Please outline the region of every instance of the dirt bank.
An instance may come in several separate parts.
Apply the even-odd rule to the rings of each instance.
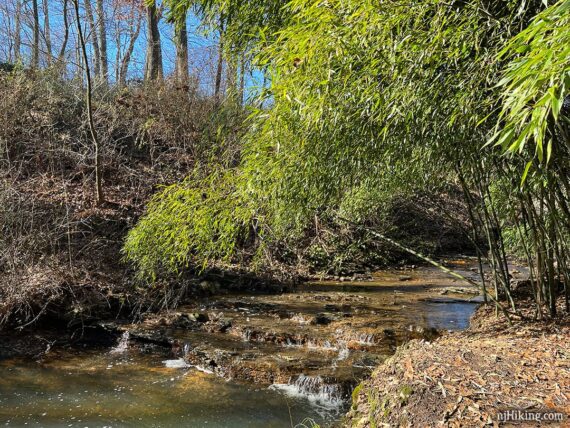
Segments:
[[[509,410],[544,413],[542,425],[555,426],[570,426],[570,319],[566,317],[552,322],[532,321],[534,314],[529,308],[522,310],[527,319],[514,320],[511,327],[502,319],[496,318],[492,308],[482,307],[473,315],[470,328],[464,331],[451,333],[431,342],[415,340],[398,349],[397,353],[375,371],[370,379],[362,383],[353,394],[353,404],[345,425],[356,427],[403,426],[425,427],[438,426],[465,427],[488,426],[539,426],[540,422],[527,420],[533,415],[523,414],[524,421],[501,422],[499,412]],[[511,418],[521,418],[521,413],[510,413]],[[555,413],[562,413],[562,422]],[[551,416],[558,421],[548,421]]]

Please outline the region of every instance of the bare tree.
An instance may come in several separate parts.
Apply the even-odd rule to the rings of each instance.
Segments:
[[[188,35],[186,18],[186,14],[175,22],[175,36],[176,54],[175,75],[178,82],[184,85],[188,83],[189,75],[188,45]]]
[[[89,35],[88,39],[90,39],[93,47],[94,55],[94,72],[96,76],[100,76],[101,70],[100,60],[101,56],[99,44],[97,36],[97,29],[94,18],[91,4],[91,0],[84,0],[84,5],[88,23],[89,25]]]
[[[14,41],[14,56],[15,62],[19,62],[21,58],[21,27],[22,5],[22,0],[16,0],[15,17]]]
[[[76,26],[79,44],[83,58],[85,75],[87,84],[86,91],[86,100],[88,121],[95,152],[95,182],[96,204],[101,205],[104,201],[102,185],[100,150],[100,143],[94,123],[92,104],[92,84],[91,73],[88,58],[87,50],[84,36],[82,31],[79,7],[79,0],[73,0],[75,11]]]
[[[45,55],[46,53],[46,60],[48,65],[51,65],[52,61],[52,53],[51,32],[49,14],[49,0],[43,0],[43,4],[44,24],[43,33],[45,42],[46,50]]]
[[[147,3],[146,9],[147,15],[147,47],[145,69],[145,81],[162,79],[163,75],[162,52],[160,33],[158,24],[159,24],[160,15],[156,5],[156,0]]]
[[[64,31],[62,43],[59,52],[57,61],[57,65],[60,69],[60,70],[63,75],[65,68],[65,54],[67,46],[69,39],[69,29],[68,6],[68,0],[63,0],[63,11],[62,13],[63,17],[63,21]]]
[[[32,0],[33,22],[33,34],[32,49],[32,53],[31,68],[35,69],[39,68],[40,46],[40,26],[39,21],[38,0]]]
[[[130,35],[129,39],[129,43],[122,58],[120,62],[119,79],[118,77],[119,84],[123,86],[126,84],[126,80],[131,59],[137,39],[139,35],[141,27],[141,15],[137,13],[136,17],[134,16],[130,23],[129,30]]]
[[[97,12],[97,22],[100,57],[99,61],[100,67],[100,77],[102,81],[108,81],[108,62],[107,43],[107,39],[106,24],[104,3],[103,0],[96,0]]]

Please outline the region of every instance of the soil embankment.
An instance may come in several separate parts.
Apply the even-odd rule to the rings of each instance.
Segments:
[[[426,427],[437,426],[543,426],[568,426],[570,410],[570,325],[568,317],[552,322],[529,321],[535,314],[529,309],[521,310],[528,320],[514,320],[511,327],[502,319],[497,319],[491,307],[481,307],[474,315],[469,329],[448,334],[431,343],[421,340],[411,341],[402,347],[354,391],[352,408],[347,419],[347,425],[355,427],[402,426]],[[530,418],[542,418],[542,423]]]

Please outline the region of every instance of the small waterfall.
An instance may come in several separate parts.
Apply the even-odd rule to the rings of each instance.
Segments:
[[[338,368],[338,363],[345,360],[349,357],[350,353],[350,351],[347,346],[347,342],[346,341],[339,340],[337,343],[338,355],[332,362],[331,367],[334,369]]]
[[[242,337],[245,342],[250,342],[252,339],[252,330],[248,329],[247,329],[242,333]]]
[[[162,361],[166,368],[180,369],[193,367],[187,362],[187,358],[191,350],[191,347],[189,343],[183,343],[182,347],[177,350],[174,354],[174,356],[179,356],[181,350],[181,358],[176,358]],[[181,345],[176,340],[177,345]]]
[[[358,342],[361,344],[368,345],[374,345],[376,341],[375,339],[375,335],[373,334],[369,334],[363,333],[365,334],[360,334],[358,338]]]
[[[342,391],[340,385],[336,384],[327,384],[321,376],[309,376],[301,374],[293,381],[286,384],[273,384],[269,388],[281,391],[290,396],[307,398],[310,401],[323,407],[332,408],[337,408],[343,405]]]
[[[350,352],[348,348],[346,343],[340,343],[339,341],[339,347],[338,345],[339,351],[338,357],[335,360],[335,362],[346,360],[348,357]]]
[[[330,342],[329,340],[325,340],[324,342],[320,343],[317,341],[313,339],[309,339],[306,343],[306,347],[309,349],[314,349],[330,351],[336,351],[337,347]]]
[[[119,339],[116,346],[110,350],[111,355],[112,354],[117,354],[124,353],[128,348],[129,343],[130,335],[129,331],[125,331]]]
[[[186,358],[188,355],[190,351],[191,347],[189,343],[185,343],[183,347],[183,358]]]

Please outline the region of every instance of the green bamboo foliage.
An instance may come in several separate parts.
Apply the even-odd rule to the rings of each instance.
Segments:
[[[550,315],[555,316],[556,282],[567,275],[569,210],[568,143],[562,101],[568,89],[568,0],[546,7],[543,1],[454,1],[424,0],[411,2],[363,0],[294,0],[287,2],[215,0],[200,2],[204,16],[225,16],[224,40],[236,49],[247,50],[272,86],[250,115],[239,165],[205,177],[194,173],[185,183],[166,189],[151,202],[148,212],[129,236],[125,252],[144,274],[154,276],[159,269],[177,270],[189,264],[204,267],[223,261],[239,262],[239,247],[254,240],[260,253],[264,244],[297,239],[315,216],[360,219],[395,193],[440,188],[454,183],[463,189],[473,224],[469,239],[486,238],[487,247],[478,249],[481,262],[488,261],[493,268],[493,292],[516,311],[516,302],[512,296],[507,255],[516,246],[532,268],[537,306],[548,304]],[[485,144],[492,134],[503,150]],[[526,186],[520,187],[521,177],[526,177]],[[527,163],[536,153],[537,163]],[[531,139],[537,150],[528,150]]]
[[[539,162],[548,162],[556,150],[568,153],[570,142],[567,134],[563,137],[566,141],[557,141],[556,127],[558,122],[564,120],[561,111],[565,97],[570,93],[570,1],[562,0],[537,15],[528,27],[513,38],[500,53],[500,59],[510,61],[504,72],[504,76],[498,84],[502,91],[502,111],[500,117],[500,129],[495,135],[496,144],[513,153],[522,153],[530,141],[534,143],[536,156]]]

